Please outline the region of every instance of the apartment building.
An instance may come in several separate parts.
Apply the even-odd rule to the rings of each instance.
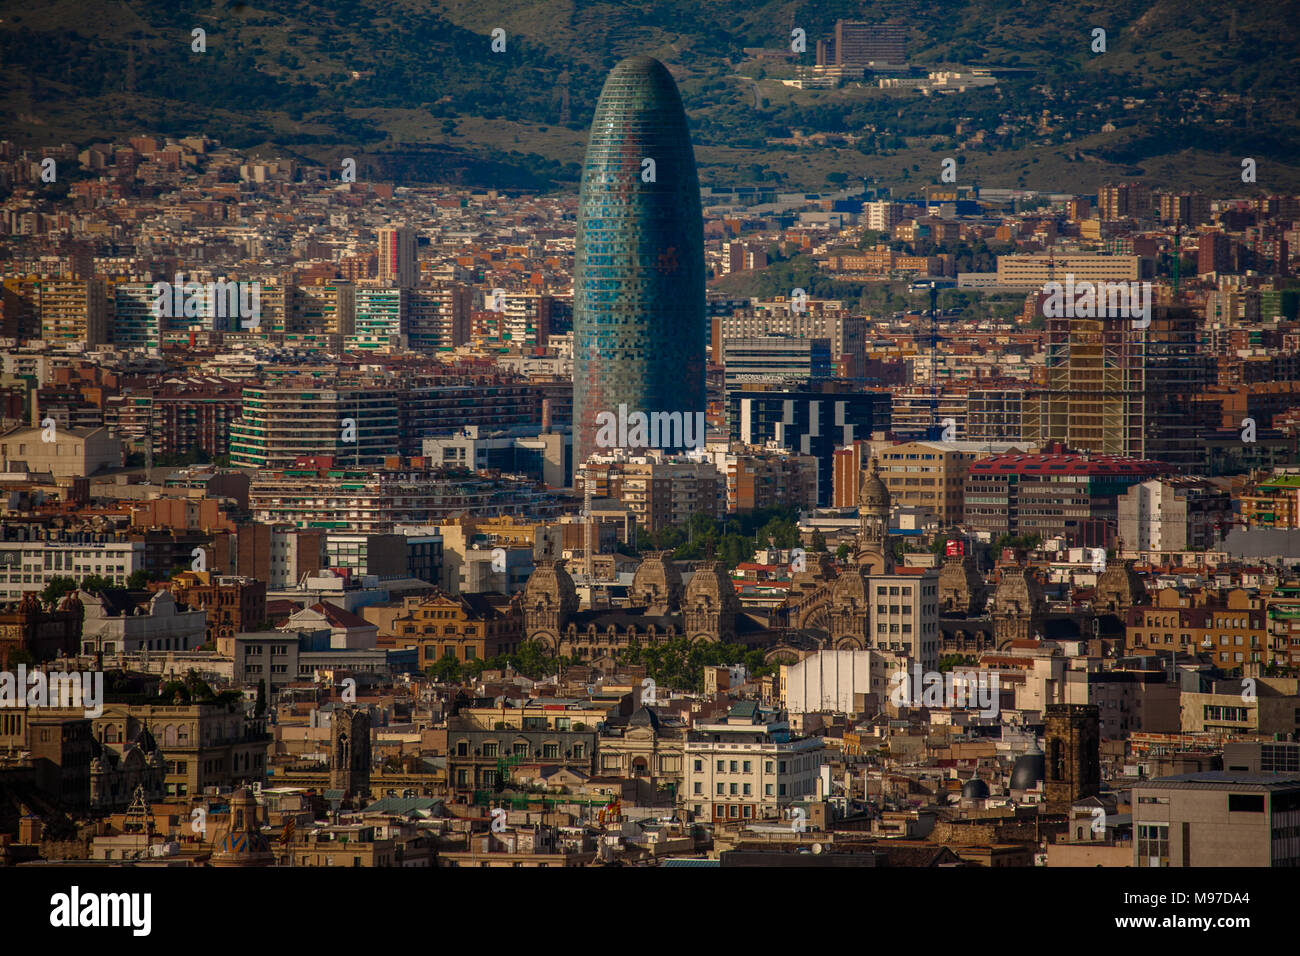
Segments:
[[[426,467],[416,463],[406,469],[303,468],[274,471],[250,484],[249,507],[258,522],[329,531],[342,528],[356,534],[390,533],[399,525],[434,525],[463,513],[488,517],[508,514],[550,516],[562,510],[558,500],[537,490],[531,482],[491,478]]]
[[[233,467],[263,470],[292,468],[300,457],[328,456],[352,466],[378,465],[399,446],[399,402],[390,385],[377,383],[366,386],[324,386],[307,382],[266,386],[248,385],[243,390],[240,417],[230,424],[230,459]]]
[[[701,821],[717,823],[778,818],[789,804],[814,797],[819,768],[827,759],[824,742],[818,737],[799,738],[792,735],[787,720],[766,720],[755,701],[742,701],[733,706],[727,716],[719,722],[698,724],[688,734],[684,752],[685,772],[680,802]]]
[[[381,281],[393,283],[405,288],[415,286],[419,277],[419,265],[417,257],[417,244],[415,230],[407,225],[388,226],[377,229],[378,263],[378,273]]]
[[[1267,528],[1300,528],[1300,474],[1279,473],[1257,482],[1249,492],[1240,495],[1242,522],[1249,526]]]
[[[220,637],[231,637],[240,632],[260,630],[266,619],[266,582],[248,577],[218,575],[204,571],[185,571],[175,575],[167,585],[178,602],[207,612],[207,643],[214,643]]]
[[[1041,535],[1042,539],[1062,535],[1071,546],[1108,546],[1114,542],[1117,517],[1117,497],[1132,485],[1149,478],[1168,473],[1173,469],[1161,462],[1114,456],[1091,456],[1065,452],[1059,445],[1042,454],[1028,455],[1013,453],[982,458],[969,463],[964,492],[964,519],[970,528],[996,535]]]
[[[877,453],[879,475],[889,491],[893,504],[928,510],[938,517],[941,528],[962,523],[966,475],[971,462],[995,454],[1004,454],[1017,447],[1007,443],[992,444],[969,441],[934,442],[916,441],[878,448]]]
[[[1256,677],[1249,683],[1242,679],[1214,680],[1207,689],[1197,692],[1183,691],[1181,699],[1183,733],[1207,733],[1225,735],[1260,735],[1283,739],[1300,731],[1300,681],[1295,678]]]
[[[654,532],[668,526],[685,524],[695,513],[703,513],[719,519],[726,513],[726,479],[711,462],[680,460],[665,456],[628,457],[616,455],[595,455],[579,468],[575,480],[575,492],[585,494],[589,482],[594,496],[615,499],[625,504],[635,517],[639,529]]]
[[[88,346],[105,344],[108,340],[107,327],[108,309],[107,286],[103,278],[55,280],[42,281],[37,287],[35,307],[39,315],[42,339],[53,342],[78,342]]]
[[[942,638],[939,629],[938,569],[900,569],[894,574],[871,574],[867,581],[871,611],[868,649],[902,656],[916,662],[926,671],[937,669]]]
[[[1224,593],[1210,589],[1185,594],[1174,588],[1163,588],[1155,593],[1153,604],[1130,607],[1126,619],[1126,643],[1130,650],[1146,648],[1194,654],[1209,654],[1220,668],[1231,672],[1249,664],[1263,665],[1271,660],[1269,627],[1264,598],[1241,587]]]
[[[997,285],[1002,286],[1029,289],[1040,289],[1050,281],[1064,281],[1067,275],[1073,275],[1075,283],[1085,282],[1135,282],[1141,278],[1139,256],[1079,254],[1020,254],[999,256],[997,262]]]
[[[1222,487],[1205,479],[1175,476],[1141,482],[1132,486],[1117,499],[1117,539],[1125,549],[1149,553],[1205,550],[1218,544],[1233,522],[1231,495]]]
[[[729,313],[712,315],[712,344],[715,363],[723,354],[725,341],[768,336],[782,336],[797,339],[825,339],[829,342],[830,361],[835,367],[848,363],[848,367],[840,373],[848,377],[856,377],[861,374],[860,367],[865,345],[865,317],[842,309],[812,308],[796,311],[788,307],[779,307],[774,304],[773,308],[735,310]]]

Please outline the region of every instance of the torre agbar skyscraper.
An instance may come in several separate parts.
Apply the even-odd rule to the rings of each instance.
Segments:
[[[685,112],[673,78],[661,62],[650,57],[633,57],[620,62],[609,75],[598,100],[583,167],[575,252],[574,327],[574,380],[575,464],[606,447],[682,449],[702,445],[705,402],[705,271],[699,186]],[[635,427],[638,413],[653,422],[649,429]]]

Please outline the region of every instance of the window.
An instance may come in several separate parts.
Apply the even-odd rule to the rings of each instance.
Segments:
[[[497,742],[484,743],[482,750],[482,755],[485,757],[498,757],[499,745]]]
[[[559,755],[559,749],[558,744],[551,743],[543,745],[543,759],[557,759]]]
[[[734,760],[729,762],[729,771],[733,773],[738,772],[738,762]]]
[[[747,760],[743,762],[743,772],[748,774],[752,772],[752,762]]]
[[[702,772],[703,761],[698,759],[694,761],[694,772]]]
[[[1228,794],[1228,812],[1241,812],[1264,813],[1264,796],[1260,794]]]
[[[720,759],[716,761],[716,772],[725,772],[725,761]]]
[[[1168,867],[1169,843],[1168,834],[1169,824],[1139,824],[1137,828],[1138,832],[1138,867]]]

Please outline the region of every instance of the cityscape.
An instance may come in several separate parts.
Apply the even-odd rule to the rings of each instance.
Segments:
[[[29,14],[5,16],[0,208],[0,867],[42,872],[194,869],[847,867],[1087,870],[1300,867],[1300,200],[1290,106],[1279,106],[1263,54],[1249,84],[1202,89],[1184,73],[1161,95],[1164,38],[1160,3],[1140,18],[1074,12],[1057,27],[1078,67],[1072,80],[1047,46],[1013,58],[905,5],[835,3],[814,17],[789,4],[766,4],[718,51],[728,19],[620,27],[610,9],[572,64],[543,41],[595,23],[566,3],[495,22],[455,5],[438,12],[484,73],[436,98],[415,78],[367,113],[313,120],[328,83],[287,111],[274,96],[317,75],[308,54],[261,49],[268,23],[307,4],[174,9],[91,58],[61,4],[59,30]],[[151,105],[195,95],[192,77],[163,92],[148,51],[163,41],[194,62],[251,44],[280,69],[261,95],[247,76],[205,81],[209,122]],[[358,57],[336,82],[367,91],[391,76],[336,38],[369,4],[320,13],[324,70]],[[51,926],[96,926],[73,885],[52,903]],[[1220,892],[1205,926],[1251,926],[1244,900]],[[977,17],[996,36],[1034,12],[995,2]],[[1251,14],[1223,13],[1224,50],[1263,28]],[[12,71],[40,54],[52,77],[17,81]],[[419,115],[403,153],[395,103]],[[1247,135],[1280,108],[1272,141]],[[1079,124],[1091,98],[1119,104]]]

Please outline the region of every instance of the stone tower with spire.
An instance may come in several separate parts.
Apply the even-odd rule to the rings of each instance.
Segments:
[[[894,558],[888,539],[888,534],[891,506],[891,498],[887,488],[879,476],[877,459],[873,457],[869,471],[863,474],[859,491],[859,531],[857,535],[855,561],[864,574],[888,574],[894,571]]]

